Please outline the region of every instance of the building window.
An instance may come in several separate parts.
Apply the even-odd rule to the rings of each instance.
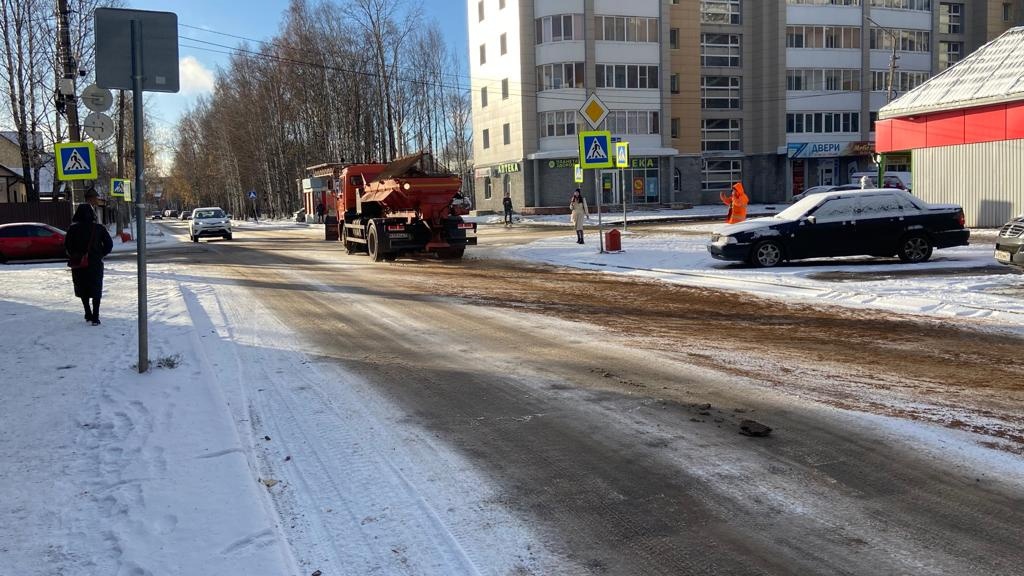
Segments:
[[[546,64],[548,65],[537,66],[537,90],[539,91],[566,88],[583,88],[584,84],[584,62],[568,62],[569,63]]]
[[[600,130],[605,130],[617,134],[631,134],[648,135],[660,133],[660,116],[658,111],[636,111],[616,110],[610,111],[598,128]]]
[[[701,34],[701,65],[705,67],[741,67],[741,54],[740,35],[734,34]]]
[[[681,172],[679,168],[673,168],[672,186],[674,191],[681,191],[681,186],[682,176]]]
[[[504,174],[502,178],[503,195],[511,196],[511,178],[509,174]]]
[[[678,138],[680,129],[680,118],[670,118],[670,138]]]
[[[1012,13],[1012,4],[1003,2],[1002,7],[1002,18],[1004,22],[1011,22],[1013,14]]]
[[[488,103],[487,98],[487,89],[486,87],[482,87],[480,92],[481,104],[481,108],[486,108]]]
[[[510,129],[510,124],[506,123],[507,124],[503,124],[503,144],[508,146],[511,142]]]
[[[955,3],[941,3],[939,15],[939,32],[947,34],[960,34],[962,31],[963,4]]]
[[[861,0],[787,0],[787,4],[794,5],[807,5],[830,6],[861,6]]]
[[[659,18],[630,17],[618,16],[595,16],[596,40],[601,41],[634,42],[659,42]]]
[[[858,112],[811,112],[807,113],[787,113],[787,133],[791,134],[830,133],[855,133],[860,131],[860,116]]]
[[[680,75],[677,73],[675,73],[670,76],[670,92],[673,94],[680,94]]]
[[[701,22],[705,24],[732,24],[736,25],[741,24],[741,7],[740,0],[701,0],[700,6],[701,14]]]
[[[538,115],[539,133],[541,137],[570,136],[576,135],[582,127],[576,123],[577,117],[577,110],[564,110],[559,111],[543,112]]]
[[[701,140],[702,151],[739,151],[741,147],[741,135],[740,131],[741,121],[737,119],[704,119],[702,123]]]
[[[679,28],[671,28],[670,31],[670,37],[669,41],[671,49],[679,49]]]
[[[489,138],[489,129],[483,129],[482,134],[482,143],[483,149],[489,149],[490,145]]]
[[[742,181],[742,161],[731,159],[725,159],[721,160],[705,160],[703,164],[702,177],[702,191],[707,192],[711,192],[729,190],[734,183]]]
[[[491,199],[492,195],[492,180],[489,176],[484,178],[484,199]]]
[[[536,44],[578,40],[583,40],[584,31],[582,14],[563,14],[559,15],[542,17],[535,20]]]
[[[596,64],[596,71],[597,76],[596,87],[601,88],[657,89],[659,83],[658,66],[639,65],[611,64],[606,65]]]
[[[861,87],[861,69],[787,69],[787,90],[792,91],[838,92],[845,91],[859,91]]]
[[[873,50],[892,50],[894,40],[898,40],[897,50],[911,52],[930,52],[930,32],[919,30],[885,30],[873,27],[869,31],[869,47]]]
[[[919,72],[897,71],[894,79],[893,88],[896,92],[901,93],[909,91],[921,84],[929,78],[928,72]],[[888,82],[889,74],[887,70],[881,71],[871,71],[871,91],[884,92],[888,91]]]
[[[503,100],[508,99],[509,95],[509,86],[508,79],[503,79],[501,83],[501,87],[502,97]]]
[[[877,111],[869,113],[869,132],[876,132],[875,128],[879,113]]]
[[[939,70],[944,70],[961,60],[963,53],[963,42],[951,42],[939,41]]]
[[[503,55],[507,53],[507,34],[503,32],[500,36],[500,54]]]
[[[736,76],[701,76],[701,109],[741,109],[741,78]]]
[[[861,28],[857,27],[825,26],[787,26],[786,33],[786,44],[788,48],[819,48],[842,49],[859,49],[861,45]]]
[[[483,21],[484,19],[484,4],[483,0],[478,1],[478,21]]]
[[[871,0],[870,5],[874,7],[905,10],[926,11],[931,11],[932,7],[932,0]]]
[[[481,44],[479,48],[479,52],[480,64],[485,64],[486,60],[486,53],[485,44]]]

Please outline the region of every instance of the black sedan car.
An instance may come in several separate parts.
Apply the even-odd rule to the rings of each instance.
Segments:
[[[1016,266],[1024,268],[1024,213],[1016,218],[1008,222],[1001,228],[996,241],[994,256],[996,260],[1003,264]]]
[[[968,244],[969,230],[964,228],[964,215],[961,206],[928,204],[904,191],[893,189],[867,189],[850,191],[835,191],[806,197],[775,216],[755,219],[726,226],[712,236],[708,249],[713,257],[721,260],[744,261],[757,266],[772,267],[784,261],[823,257],[869,255],[886,257],[897,256],[904,262],[923,262],[929,259],[934,249]]]

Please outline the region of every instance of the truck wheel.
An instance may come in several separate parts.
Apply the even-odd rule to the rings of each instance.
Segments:
[[[349,232],[347,228],[342,223],[340,237],[344,246],[346,253],[350,255],[355,254],[357,250],[354,243],[349,240]]]
[[[900,241],[898,255],[901,261],[911,263],[918,263],[927,261],[932,254],[933,248],[929,239],[922,234],[916,233],[905,237]]]
[[[377,227],[372,221],[368,228],[367,237],[367,251],[372,261],[377,262],[383,261],[385,255],[381,253],[379,245]]]
[[[465,246],[458,247],[450,248],[444,250],[440,250],[436,253],[439,259],[460,259],[463,257],[465,250]]]

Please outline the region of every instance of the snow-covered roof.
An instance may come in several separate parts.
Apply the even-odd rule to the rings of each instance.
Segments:
[[[966,108],[1024,100],[1024,27],[1015,27],[980,48],[961,61],[880,109],[879,118],[884,119],[932,112]]]

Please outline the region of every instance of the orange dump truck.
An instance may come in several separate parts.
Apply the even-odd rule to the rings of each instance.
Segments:
[[[462,219],[468,212],[468,205],[460,195],[461,179],[457,176],[427,168],[426,153],[418,153],[387,164],[322,164],[308,169],[312,176],[328,178],[330,191],[335,199],[339,240],[343,242],[348,253],[366,252],[374,261],[392,260],[403,254],[426,253],[442,258],[461,258],[467,245],[477,245],[476,224]]]

